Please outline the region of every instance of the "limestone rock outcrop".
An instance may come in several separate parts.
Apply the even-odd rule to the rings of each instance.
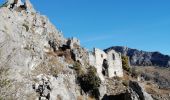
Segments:
[[[57,96],[64,99],[73,98],[77,98],[75,86],[73,91],[71,87],[73,83],[76,87],[75,81],[75,74],[67,70],[70,64],[66,62],[66,57],[62,56],[59,57],[55,51],[59,50],[59,48],[66,44],[67,39],[65,39],[60,31],[51,23],[47,17],[35,12],[29,11],[27,9],[23,10],[18,10],[17,7],[24,5],[18,0],[17,2],[10,0],[7,2],[10,6],[2,6],[0,9],[0,68],[9,68],[9,74],[8,78],[9,78],[12,85],[5,93],[7,92],[11,95],[7,95],[2,91],[4,95],[0,95],[0,97],[7,99],[11,98],[15,100],[34,100],[40,97],[35,95],[36,93],[32,87],[35,82],[34,78],[35,79],[38,75],[43,74],[44,76],[49,75],[51,79],[48,83],[51,83],[51,90],[45,89],[46,90],[40,89],[46,85],[41,85],[39,88],[39,93],[48,97],[49,93],[50,93],[52,100],[56,100]],[[26,0],[25,3],[29,10],[33,9],[31,5],[28,0]],[[15,7],[10,8],[13,3],[15,3]],[[57,90],[58,89],[64,90],[62,93]],[[40,91],[45,91],[48,90],[47,93]],[[65,82],[67,78],[69,82]],[[70,73],[72,73],[72,77],[71,78]],[[58,75],[57,80],[55,77]],[[0,90],[4,90],[6,89],[2,89]],[[69,83],[70,80],[70,85]]]
[[[153,98],[151,97],[152,96],[145,92],[145,91],[142,85],[137,82],[133,81],[130,81],[129,84],[129,86],[132,90],[133,91],[135,92],[137,96],[135,97],[138,97],[139,100],[153,100]]]

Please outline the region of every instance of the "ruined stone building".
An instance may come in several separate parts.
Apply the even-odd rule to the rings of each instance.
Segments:
[[[73,37],[71,38],[69,38],[67,42],[67,45],[70,46],[71,50],[72,49],[77,46],[80,46],[80,40],[76,39],[78,38]]]
[[[110,78],[115,76],[122,77],[123,77],[123,73],[122,64],[121,54],[118,53],[113,50],[107,51],[109,52],[103,52],[105,51],[95,48],[94,47],[94,51],[90,53],[89,54],[89,61],[90,65],[94,66],[97,70],[97,74],[98,73],[101,80],[102,80],[106,79],[104,77],[106,76]]]
[[[5,4],[7,7],[8,8],[14,9],[18,11],[27,10],[27,12],[35,12],[35,10],[29,0],[23,0],[23,3],[22,0],[7,0],[6,4]]]

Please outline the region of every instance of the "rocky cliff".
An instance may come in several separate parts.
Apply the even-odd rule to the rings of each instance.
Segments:
[[[11,99],[14,100],[33,100],[37,98],[50,98],[53,100],[59,98],[66,100],[71,99],[76,99],[78,95],[76,96],[76,92],[75,75],[69,67],[71,61],[72,63],[71,55],[75,55],[70,48],[69,50],[64,49],[68,41],[71,41],[68,47],[69,49],[70,44],[73,44],[72,39],[65,39],[62,34],[49,20],[46,16],[41,15],[35,11],[29,0],[24,1],[26,2],[21,2],[21,0],[8,0],[0,9],[0,65],[1,71],[0,75],[3,79],[1,78],[0,82],[1,86],[0,93],[0,99],[7,100]],[[83,50],[80,46],[79,52],[83,52]],[[77,54],[81,55],[78,51]],[[75,51],[78,49],[74,49]]]
[[[155,66],[166,67],[170,67],[170,56],[162,54],[159,52],[148,52],[135,49],[133,49],[126,47],[118,46],[114,46],[112,47],[111,47],[107,49],[104,50],[107,51],[112,49],[116,51],[121,53],[123,55],[128,56],[130,61],[131,65],[140,66]]]
[[[36,12],[29,0],[25,0],[23,3],[21,0],[9,0],[0,7],[0,100],[80,100],[101,99],[106,100],[116,98],[126,100],[140,100],[141,97],[143,100],[147,100],[147,97],[151,98],[149,94],[145,95],[146,94],[142,86],[135,82],[135,86],[139,87],[139,91],[134,88],[130,85],[124,85],[123,80],[116,77],[104,77],[105,80],[101,82],[98,74],[96,71],[95,67],[89,64],[89,52],[85,48],[81,47],[78,39],[74,38],[67,39],[63,37],[62,33],[51,23],[47,17],[40,14]],[[109,55],[108,53],[109,58],[118,59],[114,57],[119,57],[118,62],[121,62],[121,58],[119,54],[114,51],[117,56]],[[116,64],[116,68],[117,67],[121,68],[120,64]]]

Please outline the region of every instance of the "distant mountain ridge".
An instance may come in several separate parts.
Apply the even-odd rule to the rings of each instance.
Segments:
[[[122,55],[127,56],[129,57],[130,63],[131,65],[138,66],[153,66],[166,67],[170,67],[170,56],[162,54],[163,53],[157,52],[150,52],[139,50],[126,47],[120,46],[115,46],[108,48],[104,50],[106,52],[113,49],[114,50],[121,53]]]

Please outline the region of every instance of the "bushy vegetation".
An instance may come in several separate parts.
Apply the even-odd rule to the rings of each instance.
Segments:
[[[27,32],[28,32],[29,28],[29,26],[25,24],[23,24],[23,28],[24,26]]]
[[[129,58],[126,56],[122,56],[122,65],[123,69],[129,72],[130,72],[131,68],[130,70],[129,62]]]
[[[7,95],[6,91],[7,93],[9,86],[10,88],[10,83],[11,83],[10,79],[8,79],[7,75],[8,77],[9,68],[1,67],[0,68],[0,100],[4,100],[7,96]]]
[[[79,62],[75,62],[73,66],[73,68],[76,72],[77,76],[80,76],[84,74],[83,69],[82,71],[81,64]]]
[[[80,85],[82,89],[85,93],[89,93],[92,97],[99,98],[99,94],[100,96],[98,88],[100,87],[101,82],[100,78],[96,75],[97,71],[96,71],[95,67],[91,66],[89,67],[87,73],[84,73],[81,68],[81,65],[80,64],[76,62],[74,65],[74,69],[76,70],[77,76],[77,80],[78,80]]]
[[[131,70],[131,76],[137,78],[141,73],[142,72],[138,71],[136,67],[132,67]]]

